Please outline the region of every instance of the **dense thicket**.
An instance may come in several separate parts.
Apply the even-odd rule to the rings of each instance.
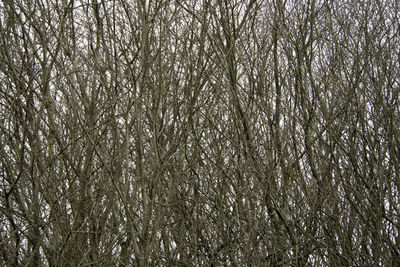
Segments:
[[[400,51],[399,2],[395,0],[379,1],[211,0],[196,1],[60,0],[9,1],[1,0],[0,9],[0,265],[7,266],[400,266],[399,212],[400,166]]]

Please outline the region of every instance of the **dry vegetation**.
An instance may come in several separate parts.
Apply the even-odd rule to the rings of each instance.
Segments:
[[[208,0],[199,1],[111,0],[1,0],[0,8],[0,265],[5,266],[400,266],[400,129],[400,51],[399,2],[395,0],[382,1]]]

